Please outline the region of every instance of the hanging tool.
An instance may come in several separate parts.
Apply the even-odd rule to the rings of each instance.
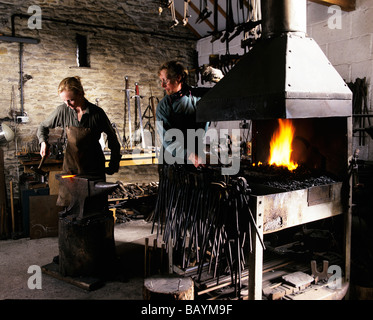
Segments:
[[[200,13],[196,21],[196,23],[200,23],[202,22],[209,17],[212,13],[211,9],[210,11],[207,4],[207,0],[200,0]],[[204,4],[204,6],[202,6],[202,1]]]
[[[210,42],[212,43],[218,39],[221,38],[222,34],[222,32],[220,31],[218,31],[218,0],[214,0],[214,29],[211,33],[211,35],[212,37]]]
[[[353,116],[355,117],[355,121],[359,121],[359,128],[357,131],[355,128],[354,132],[359,132],[359,146],[365,146],[365,137],[364,128],[366,124],[366,118],[368,121],[368,125],[371,125],[370,121],[369,112],[367,106],[367,84],[365,76],[363,79],[357,78],[354,83],[351,82],[347,84],[353,93],[353,102],[352,100]]]
[[[43,156],[41,159],[41,160],[38,167],[36,168],[32,166],[33,167],[29,168],[37,174],[44,176],[48,173],[44,171],[41,168],[44,163],[46,159],[46,156]]]
[[[176,18],[175,7],[174,0],[171,0],[169,4],[170,12],[171,10],[172,21],[173,23],[170,28],[172,28],[176,27],[179,23],[179,22]]]
[[[184,26],[188,23],[188,19],[192,16],[189,13],[189,4],[190,0],[184,0],[184,16],[182,22],[183,22],[183,26]]]
[[[244,48],[246,54],[246,49],[252,47],[256,42],[260,35],[261,31],[261,12],[259,0],[250,0],[249,3],[247,10],[247,19],[245,19],[245,21],[260,22],[257,26],[249,30],[245,30],[243,39],[241,42],[241,47]]]
[[[128,76],[126,76],[125,79],[125,104],[128,116],[128,120],[129,136],[130,149],[134,148],[133,147],[132,142],[132,132],[131,117],[130,98],[130,91],[129,87]],[[125,134],[124,135],[124,140],[127,141]],[[124,126],[124,131],[125,129],[125,124]],[[126,122],[126,118],[125,116],[125,120]]]
[[[157,105],[159,101],[154,95],[153,97],[152,88],[150,88],[151,92],[151,97],[149,98],[153,116],[154,128],[156,127],[156,110],[154,98],[155,99],[157,100]]]
[[[228,42],[229,42],[239,35],[242,33],[240,32],[248,32],[253,29],[260,24],[261,24],[261,20],[257,21],[251,21],[251,20],[247,22],[239,25],[240,26],[237,26],[235,33],[228,38]]]
[[[112,126],[115,130],[122,146],[125,150],[125,146],[123,141],[121,137],[118,129],[115,123],[113,121]]]
[[[224,35],[221,40],[221,42],[225,42],[226,41],[227,46],[226,50],[226,54],[229,54],[229,43],[228,45],[229,34],[233,32],[235,27],[233,12],[232,5],[232,0],[226,0],[226,8],[227,12],[226,23],[226,30]]]
[[[152,136],[152,144],[155,148],[157,146],[156,135],[156,129],[155,131],[156,126],[156,122],[155,105],[154,99],[156,99],[158,103],[158,98],[154,97],[152,94],[152,88],[151,90],[151,96],[149,99],[149,103],[143,114],[143,118],[147,119],[147,121],[145,125],[144,126],[144,130],[148,129]],[[151,119],[153,119],[153,126],[150,122]]]
[[[145,145],[144,132],[142,120],[141,103],[140,99],[142,98],[139,93],[139,86],[137,82],[135,84],[135,97],[134,95],[135,101],[135,107],[138,111],[139,123],[140,127],[141,137],[142,148],[145,149]]]
[[[163,7],[168,8],[170,6],[171,2],[171,0],[160,0],[160,5],[159,3],[158,11],[159,15],[161,15],[163,11]]]

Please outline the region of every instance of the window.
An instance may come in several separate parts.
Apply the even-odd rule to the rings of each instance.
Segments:
[[[76,34],[77,54],[77,63],[78,67],[90,67],[88,52],[87,47],[87,36],[78,34]]]

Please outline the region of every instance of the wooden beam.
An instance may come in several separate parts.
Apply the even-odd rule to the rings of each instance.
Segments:
[[[221,15],[225,18],[226,18],[226,13],[219,4],[218,7],[218,13],[219,11]],[[210,0],[211,4],[214,4],[214,1],[212,0]]]
[[[191,29],[191,31],[199,40],[202,36],[198,33],[198,31],[191,26],[190,23],[187,23],[186,26],[190,31]],[[182,25],[182,21],[184,17],[183,15],[182,15],[175,9],[176,18],[178,19],[180,25],[181,23]]]
[[[320,4],[328,6],[334,5],[338,5],[342,10],[347,11],[354,11],[356,8],[356,0],[309,0],[309,1]]]

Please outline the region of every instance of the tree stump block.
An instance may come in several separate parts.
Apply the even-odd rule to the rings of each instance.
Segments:
[[[194,283],[192,279],[187,277],[180,277],[172,275],[164,275],[160,276],[158,275],[156,276],[149,277],[144,280],[143,295],[144,300],[194,300]]]
[[[114,225],[113,216],[109,215],[102,215],[85,222],[73,221],[67,218],[59,218],[59,271],[61,275],[73,277],[82,276],[101,276],[110,271],[114,264],[115,258]]]

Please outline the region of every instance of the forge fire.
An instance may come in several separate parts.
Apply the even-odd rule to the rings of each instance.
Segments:
[[[297,169],[298,165],[292,161],[292,145],[295,129],[292,124],[291,120],[284,119],[278,119],[279,125],[278,130],[274,133],[270,142],[270,157],[268,161],[270,165],[274,164],[278,166],[284,166],[291,170]]]

